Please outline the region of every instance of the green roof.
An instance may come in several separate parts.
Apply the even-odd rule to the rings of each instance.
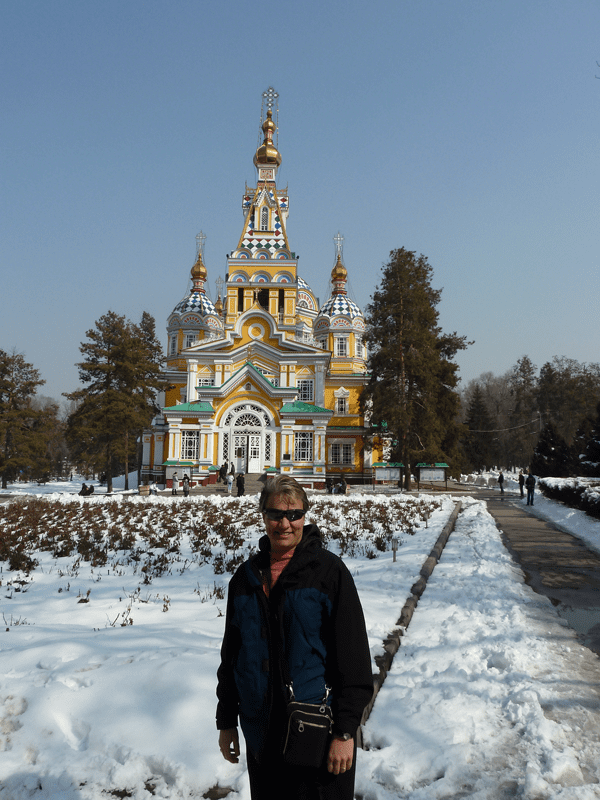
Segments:
[[[404,467],[404,464],[400,462],[378,462],[373,464],[373,467],[381,467],[385,468],[390,467]]]
[[[442,463],[417,463],[416,466],[418,468],[449,468],[448,464],[444,462],[440,462]]]
[[[333,414],[333,410],[322,408],[312,404],[301,401],[294,401],[296,402],[286,403],[281,408],[280,413],[284,413],[321,414],[325,413],[329,414]]]
[[[232,380],[243,370],[247,367],[251,368],[256,374],[265,380],[273,386],[274,386],[273,382],[267,377],[253,364],[249,361],[246,362],[239,368],[233,373],[223,382],[222,386],[224,386]]]
[[[174,406],[162,408],[166,411],[175,412],[173,411],[186,412],[211,413],[215,412],[210,402],[202,401],[197,401],[199,402],[183,403]]]

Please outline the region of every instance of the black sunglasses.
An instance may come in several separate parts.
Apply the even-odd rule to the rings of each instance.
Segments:
[[[292,523],[301,519],[305,516],[305,511],[296,509],[288,510],[271,509],[267,508],[262,512],[266,518],[270,520],[279,522],[286,518]]]

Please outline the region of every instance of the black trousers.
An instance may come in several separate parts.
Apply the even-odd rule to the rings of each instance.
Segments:
[[[333,775],[327,771],[326,761],[321,767],[316,768],[292,766],[285,763],[280,755],[264,756],[259,764],[250,751],[246,753],[252,800],[353,800],[354,794],[356,755],[356,744],[355,744],[352,768],[344,773]]]

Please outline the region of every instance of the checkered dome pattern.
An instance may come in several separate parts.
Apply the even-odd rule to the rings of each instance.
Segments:
[[[312,290],[308,283],[302,278],[299,275],[297,278],[297,282],[298,288],[307,291],[312,294]]]
[[[178,303],[173,312],[178,313],[195,312],[203,316],[213,315],[217,315],[215,307],[211,300],[204,294],[193,291],[185,298]]]
[[[321,308],[318,317],[327,316],[331,318],[338,316],[344,316],[353,319],[363,316],[359,307],[345,295],[333,295],[327,300]]]

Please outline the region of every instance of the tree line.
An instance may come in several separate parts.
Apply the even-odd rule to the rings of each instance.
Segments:
[[[127,489],[129,469],[137,469],[141,460],[140,443],[142,433],[158,410],[156,395],[164,386],[161,371],[163,360],[161,345],[156,336],[154,318],[145,311],[137,324],[109,310],[86,334],[87,339],[79,347],[84,359],[77,364],[82,388],[64,395],[70,402],[69,412],[61,419],[58,404],[37,398],[36,389],[44,383],[38,371],[20,354],[0,351],[0,474],[3,488],[16,479],[45,481],[52,477],[64,477],[73,468],[86,477],[97,474],[105,478],[108,492],[112,491],[113,476],[124,474]]]
[[[437,322],[441,291],[432,288],[433,270],[424,256],[402,248],[391,252],[389,262],[382,268],[382,279],[366,309],[366,341],[369,346],[369,380],[363,392],[362,407],[370,426],[369,444],[383,446],[386,460],[404,464],[404,486],[410,487],[410,475],[417,463],[448,462],[453,475],[495,467],[531,469],[538,476],[600,475],[600,364],[583,364],[565,357],[555,357],[538,371],[527,355],[502,377],[488,371],[459,392],[456,354],[471,344],[464,335],[443,333]]]
[[[489,372],[470,382],[462,393],[463,417],[468,431],[464,439],[464,456],[468,467],[477,471],[493,465],[501,465],[505,468],[529,467],[540,477],[600,476],[600,363],[585,364],[569,358],[556,356],[538,370],[528,356],[522,356],[511,369],[499,377]]]
[[[440,291],[432,287],[433,270],[426,257],[402,248],[392,251],[365,315],[369,375],[360,400],[365,419],[365,448],[382,448],[385,460],[404,464],[404,487],[410,488],[411,474],[418,463],[448,463],[454,476],[495,466],[530,468],[537,476],[600,475],[600,364],[583,364],[565,357],[556,357],[539,370],[525,355],[505,375],[483,374],[460,391],[456,354],[471,344],[464,335],[443,332],[439,325]],[[84,360],[77,364],[82,388],[64,395],[72,402],[66,418],[60,420],[56,403],[36,397],[37,388],[43,384],[38,371],[19,354],[0,351],[0,474],[3,486],[18,477],[39,480],[72,464],[84,475],[103,473],[111,492],[113,476],[125,473],[127,489],[128,471],[140,467],[140,436],[158,410],[157,393],[165,387],[161,371],[164,360],[153,317],[145,312],[138,324],[109,311],[86,334],[87,339],[79,346]]]

